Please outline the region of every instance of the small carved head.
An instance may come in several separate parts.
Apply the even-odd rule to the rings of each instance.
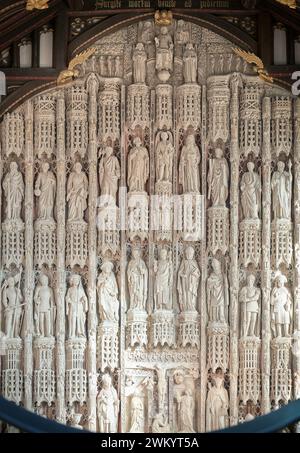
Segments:
[[[161,34],[164,35],[168,34],[168,28],[164,26],[161,28]]]
[[[81,278],[79,275],[75,274],[73,274],[70,279],[70,285],[72,286],[76,286],[76,287],[80,284]]]
[[[114,267],[113,263],[110,261],[104,261],[101,267],[101,270],[105,273],[109,273],[113,271],[113,267]]]
[[[47,275],[43,274],[42,273],[39,279],[40,282],[42,286],[47,286],[48,284],[48,279]]]
[[[276,277],[277,286],[280,288],[285,287],[283,286],[287,283],[287,279],[285,275],[281,274]]]
[[[133,248],[132,251],[132,255],[134,259],[136,259],[140,258],[141,254],[141,252],[139,248]]]
[[[221,158],[223,157],[223,150],[219,147],[217,148],[216,148],[215,152],[216,158],[220,159]]]
[[[255,167],[254,163],[250,161],[250,162],[247,163],[247,168],[249,172],[253,172]]]
[[[169,141],[168,140],[169,137],[168,134],[166,131],[162,131],[160,134],[160,137],[163,142]]]
[[[141,146],[141,142],[142,144],[140,137],[135,137],[133,141],[133,144],[138,147]]]
[[[193,44],[191,43],[187,43],[186,46],[186,50],[194,50]]]
[[[107,389],[111,387],[112,383],[112,380],[110,375],[106,373],[105,375],[104,373],[102,380],[103,388]]]
[[[251,274],[250,274],[247,276],[247,280],[248,286],[253,287],[255,283],[255,275]]]
[[[105,151],[105,153],[106,157],[110,157],[113,153],[113,148],[110,146],[106,146]]]
[[[216,271],[214,272],[220,273],[221,271],[221,265],[220,261],[216,260],[218,259],[213,259],[212,262],[212,267],[213,271]]]
[[[192,260],[194,257],[195,252],[194,251],[193,247],[189,246],[190,247],[187,247],[185,254],[187,259],[190,260]]]
[[[41,166],[43,172],[46,173],[48,172],[49,168],[50,167],[48,162],[43,162]]]
[[[81,173],[82,169],[82,166],[80,162],[76,162],[74,166],[74,169],[77,174]]]
[[[18,168],[18,164],[14,161],[13,160],[10,164],[10,168],[11,172],[15,173],[16,171],[17,173]]]
[[[279,161],[277,167],[279,172],[282,173],[284,172],[285,168],[285,163],[281,161]]]
[[[136,46],[136,50],[142,51],[143,49],[144,51],[144,44],[142,43],[137,43]]]
[[[177,384],[178,385],[183,383],[184,381],[184,374],[182,370],[177,370],[174,372],[174,376],[173,376],[175,384]]]
[[[164,248],[160,251],[159,255],[162,260],[166,260],[168,256],[168,251]]]
[[[188,136],[187,134],[186,141],[186,145],[190,145],[195,144],[195,138],[193,134],[189,134]]]

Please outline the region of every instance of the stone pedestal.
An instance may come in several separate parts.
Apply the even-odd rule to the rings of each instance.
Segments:
[[[216,254],[220,250],[224,254],[228,251],[229,245],[229,211],[227,208],[217,207],[212,207],[208,209],[208,249],[212,254]]]
[[[200,127],[201,123],[201,87],[195,83],[191,83],[182,85],[177,88],[177,101],[178,123],[178,127],[179,127],[185,130],[192,126],[195,131]]]
[[[244,264],[245,269],[249,264],[253,264],[257,267],[259,264],[261,256],[261,222],[258,218],[257,220],[245,220],[240,223],[240,241],[239,256],[240,262]]]
[[[140,83],[136,83],[128,86],[127,114],[127,119],[130,129],[134,129],[138,126],[143,129],[149,126],[149,122],[150,117],[149,108],[149,102],[150,90],[148,86],[144,84]]]
[[[159,310],[152,314],[151,318],[152,336],[152,342],[154,347],[160,346],[164,346],[166,345],[170,347],[175,346],[176,339],[175,316],[172,311],[164,310]]]
[[[200,323],[199,314],[195,311],[191,312],[184,312],[179,315],[179,345],[183,347],[189,346],[199,348],[200,346],[200,334],[199,321]]]
[[[274,403],[275,407],[278,407],[280,401],[288,403],[291,398],[292,394],[291,358],[291,338],[286,338],[276,338],[272,340],[271,345],[271,399]]]
[[[71,267],[77,265],[82,268],[86,265],[88,254],[88,246],[87,223],[83,221],[81,222],[72,222],[67,222],[67,241],[66,260],[66,264]]]
[[[127,330],[126,334],[127,340],[127,346],[132,348],[136,346],[147,346],[147,320],[148,316],[146,311],[142,310],[129,310],[127,313]]]
[[[12,263],[18,268],[22,263],[24,255],[24,233],[25,227],[24,223],[20,220],[5,220],[2,225],[2,261],[4,266],[8,268]]]
[[[119,327],[116,322],[108,321],[107,320],[101,322],[98,328],[97,339],[98,349],[97,347],[98,355],[98,366],[103,372],[107,366],[113,370],[117,368],[119,363],[119,336],[118,338]]]
[[[39,337],[34,340],[34,355],[35,359],[34,382],[34,401],[39,407],[44,402],[50,406],[55,400],[55,382],[54,361],[53,355],[55,344],[55,339],[52,337]]]
[[[260,399],[260,388],[261,384],[260,373],[260,358],[261,340],[256,337],[245,337],[239,340],[239,350],[240,354],[239,367],[239,397],[241,402],[244,404],[251,400],[254,404]]]
[[[127,211],[128,225],[128,240],[133,241],[139,239],[140,241],[144,241],[148,238],[149,206],[149,201],[148,196],[146,192],[130,192],[128,195]]]
[[[293,244],[292,240],[293,234],[293,224],[289,220],[285,219],[280,219],[272,222],[272,240],[271,259],[273,264],[277,269],[281,264],[285,264],[288,268],[291,265],[293,256]]]
[[[208,339],[207,348],[208,356],[207,368],[212,370],[212,372],[216,372],[217,368],[221,368],[223,372],[226,372],[229,367],[229,328],[227,324],[215,322],[210,322],[207,329],[207,341]]]
[[[66,401],[71,405],[75,402],[82,404],[87,400],[87,377],[85,360],[86,340],[85,338],[75,338],[69,339],[66,343]]]
[[[2,396],[7,399],[12,401],[19,405],[22,400],[23,392],[23,372],[21,368],[22,342],[21,338],[8,338],[5,343],[6,345],[6,354],[4,358],[4,361],[2,373]]]
[[[44,265],[48,265],[50,267],[54,265],[56,260],[56,224],[54,220],[50,221],[44,220],[36,220],[34,227],[35,234],[34,235],[34,260],[36,265],[40,268]]]

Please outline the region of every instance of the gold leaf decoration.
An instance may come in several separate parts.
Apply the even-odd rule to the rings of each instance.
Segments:
[[[239,48],[232,48],[236,55],[237,55],[247,62],[252,65],[254,70],[262,80],[271,83],[275,82],[274,81],[273,77],[270,76],[266,70],[265,70],[263,61],[257,56],[253,53],[248,52],[243,50]]]
[[[34,9],[43,10],[49,8],[48,2],[50,1],[48,0],[27,0],[26,9],[28,11],[33,11]]]
[[[62,85],[67,83],[71,81],[75,78],[79,76],[79,72],[75,67],[82,64],[85,61],[92,55],[96,52],[96,48],[90,48],[86,50],[85,50],[78,54],[69,62],[68,69],[61,71],[57,79],[57,85]]]
[[[155,13],[154,17],[155,21],[155,24],[161,26],[168,26],[172,24],[173,16],[171,11],[163,10],[157,10]]]
[[[296,9],[297,7],[297,5],[296,0],[275,0],[279,3],[285,6],[288,6],[289,8]]]

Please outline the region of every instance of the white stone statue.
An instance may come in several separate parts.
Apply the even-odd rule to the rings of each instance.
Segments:
[[[260,289],[255,286],[255,277],[252,273],[247,276],[247,283],[241,290],[239,299],[241,303],[241,337],[248,337],[259,336],[259,320],[260,308],[259,304],[260,298]]]
[[[3,188],[5,196],[6,202],[5,216],[5,220],[21,220],[21,213],[22,201],[24,198],[24,186],[23,177],[21,173],[18,169],[18,164],[13,161],[10,164],[10,170],[5,176],[3,182]]]
[[[188,385],[183,393],[177,397],[178,417],[178,423],[179,433],[195,433],[194,426],[195,399],[192,389]]]
[[[213,207],[226,207],[226,202],[228,197],[229,191],[229,169],[227,161],[223,156],[223,152],[221,148],[217,148],[215,151],[216,158],[209,160],[208,185],[208,197],[211,201]]]
[[[197,311],[197,300],[198,290],[200,275],[200,271],[197,263],[194,257],[194,249],[190,245],[185,251],[185,258],[182,259],[180,267],[178,273],[178,279],[177,286],[179,301],[180,310],[183,312],[188,311]]]
[[[172,133],[169,131],[162,131],[157,134],[156,139],[156,182],[172,182],[173,163],[174,153],[175,151],[173,145]]]
[[[116,205],[116,199],[118,188],[118,182],[120,178],[120,166],[119,162],[117,158],[114,154],[114,149],[110,146],[106,146],[102,152],[101,155],[99,167],[99,177],[101,197],[105,196],[109,204]]]
[[[102,388],[99,393],[97,397],[97,409],[98,415],[99,431],[102,433],[113,433],[117,432],[117,426],[119,407],[119,401],[118,397],[117,392],[113,386],[111,376],[108,374],[104,374],[102,380]]]
[[[200,161],[200,152],[198,147],[195,142],[195,138],[193,134],[191,134],[186,137],[185,144],[182,149],[180,161],[179,166],[179,184],[182,184],[183,193],[199,193],[200,189],[199,167]]]
[[[113,270],[114,266],[112,262],[108,261],[104,261],[101,267],[101,272],[98,278],[97,283],[98,298],[99,312],[101,321],[106,321],[118,322],[119,318],[119,312],[118,287],[116,279]]]
[[[23,296],[20,287],[20,282],[22,271],[22,267],[20,271],[16,276],[12,277],[8,277],[4,282],[2,288],[2,301],[4,309],[5,335],[9,338],[18,338],[20,334],[21,324],[21,318],[23,310]]]
[[[189,44],[186,44],[185,50],[183,54],[183,75],[185,83],[195,83],[197,79],[197,54],[194,48],[192,43],[187,43]]]
[[[182,20],[178,20],[176,29],[175,36],[176,43],[181,44],[185,44],[187,43],[189,39],[189,35],[188,24],[186,23]]]
[[[287,282],[287,278],[283,274],[279,274],[275,280],[275,285],[271,293],[271,325],[274,336],[278,338],[283,337],[290,337],[290,328],[292,320],[292,297],[289,289],[285,285]]]
[[[132,251],[132,258],[128,264],[127,273],[128,285],[130,301],[130,309],[135,310],[145,310],[146,306],[148,291],[148,270],[144,261],[141,256],[141,252],[140,249],[134,248]]]
[[[172,310],[172,290],[173,276],[172,263],[168,255],[168,251],[165,249],[161,249],[158,261],[154,261],[154,272],[155,276],[154,285],[154,300],[155,310],[163,310],[161,309]]]
[[[157,71],[161,71],[165,70],[167,71],[171,71],[173,67],[173,50],[174,44],[170,33],[169,32],[167,27],[163,26],[160,29],[160,33],[158,37],[155,37],[156,53],[156,67]]]
[[[279,161],[277,167],[277,171],[274,172],[271,185],[272,187],[273,198],[272,203],[273,207],[274,219],[284,219],[291,220],[291,209],[292,187],[292,174],[291,170],[292,164],[289,160],[289,172],[285,171],[285,165],[283,161]]]
[[[132,57],[133,63],[133,79],[134,83],[145,83],[146,77],[146,66],[147,56],[144,48],[144,44],[142,43],[137,43]]]
[[[136,394],[133,395],[131,399],[130,408],[130,426],[129,433],[144,433],[144,404],[142,394],[141,396],[137,390]]]
[[[145,185],[149,177],[149,155],[147,149],[143,146],[140,137],[135,137],[133,141],[134,147],[130,151],[128,157],[128,184],[130,192],[145,192]]]
[[[206,431],[213,431],[223,429],[227,427],[228,423],[228,416],[229,402],[228,393],[224,386],[224,375],[221,369],[218,369],[215,374],[212,375],[212,382],[209,387],[210,387],[208,392],[206,406]]]
[[[39,198],[38,205],[38,220],[53,220],[53,211],[55,198],[56,188],[56,179],[52,171],[49,170],[49,166],[48,162],[43,162],[41,166],[41,170],[38,175],[35,185],[35,196]]]
[[[49,281],[47,276],[44,274],[42,274],[39,279],[39,283],[35,290],[34,297],[34,317],[36,328],[36,334],[45,337],[49,337],[53,335],[54,330],[55,314],[56,316],[55,307],[55,303],[54,294],[52,288],[48,284]]]
[[[212,259],[212,272],[207,280],[207,298],[209,319],[211,322],[215,322],[226,323],[228,316],[229,297],[228,288],[228,282],[227,275],[223,273],[222,268],[221,262],[216,259]]]
[[[241,201],[243,212],[244,219],[249,220],[254,220],[259,219],[260,210],[261,204],[261,181],[260,177],[254,170],[254,162],[248,162],[247,165],[248,172],[247,172],[242,176],[240,188],[241,190]]]
[[[69,338],[71,339],[77,337],[85,337],[86,335],[85,330],[86,314],[88,310],[88,300],[83,287],[80,275],[74,274],[70,277],[69,284],[69,288],[66,295],[66,315],[68,316],[69,330]]]
[[[171,432],[170,427],[165,418],[164,414],[160,413],[159,413],[154,416],[154,417],[152,425],[152,433],[167,433]]]
[[[83,220],[84,212],[87,207],[88,187],[88,179],[86,175],[82,170],[82,166],[80,162],[75,162],[74,169],[71,173],[68,179],[67,188],[68,215],[68,221],[82,222]]]

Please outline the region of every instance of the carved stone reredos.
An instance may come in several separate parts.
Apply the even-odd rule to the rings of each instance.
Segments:
[[[300,193],[300,102],[280,87],[265,84],[232,50],[233,44],[209,30],[189,22],[174,20],[167,28],[155,26],[153,19],[125,27],[96,41],[94,55],[77,68],[79,77],[65,86],[44,92],[4,116],[1,129],[1,262],[0,359],[3,396],[45,416],[94,431],[113,432],[199,432],[223,428],[268,412],[299,395]]]

